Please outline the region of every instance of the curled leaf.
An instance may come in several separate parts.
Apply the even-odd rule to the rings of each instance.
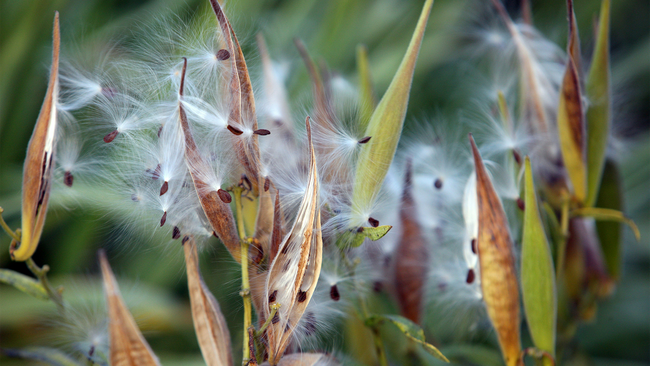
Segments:
[[[54,18],[53,35],[53,54],[47,91],[33,132],[29,142],[23,170],[22,201],[22,230],[21,241],[11,246],[10,251],[11,258],[16,261],[24,261],[32,256],[38,245],[47,213],[53,170],[57,124],[57,104],[59,89],[58,75],[60,40],[59,15],[57,11]]]
[[[520,321],[519,294],[513,250],[513,246],[505,213],[499,198],[488,175],[477,147],[471,135],[470,140],[475,166],[477,185],[477,194],[479,214],[479,224],[477,246],[480,268],[482,294],[489,317],[495,329],[502,353],[507,366],[514,366],[518,364],[521,350],[520,335]]]
[[[108,311],[108,325],[110,344],[110,364],[113,366],[128,366],[137,365],[141,366],[160,365],[159,361],[142,335],[136,323],[123,300],[120,293],[119,288],[104,252],[100,250],[99,257]]]
[[[22,292],[26,293],[42,300],[49,300],[50,298],[42,284],[37,280],[33,278],[8,269],[0,269],[0,282],[12,286]]]
[[[595,203],[601,181],[609,133],[609,126],[611,115],[611,77],[609,47],[610,0],[602,0],[598,27],[598,33],[592,63],[586,83],[586,93],[589,103],[586,113],[588,137],[587,145],[588,189],[587,205],[591,206]]]
[[[397,327],[408,339],[422,346],[424,350],[433,356],[445,362],[449,362],[449,360],[434,346],[426,342],[424,332],[418,325],[403,317],[396,315],[371,315],[366,321],[366,325],[373,327],[386,321],[391,323]]]
[[[364,135],[373,137],[361,150],[358,161],[353,190],[352,206],[358,209],[364,209],[371,205],[380,189],[394,156],[401,133],[404,120],[406,113],[415,65],[433,1],[427,0],[424,5],[419,19],[405,55],[387,90],[372,115]]]
[[[208,177],[211,169],[200,153],[193,137],[185,111],[182,102],[184,83],[187,64],[187,59],[184,59],[184,65],[182,71],[181,82],[179,94],[181,98],[179,102],[179,121],[183,135],[185,146],[185,160],[201,205],[206,216],[215,232],[235,259],[240,262],[240,250],[239,237],[237,233],[234,218],[230,206],[225,202],[230,200],[230,195],[219,188],[216,190],[207,183],[205,177]]]
[[[315,154],[311,138],[309,118],[307,118],[307,132],[309,141],[310,159],[308,184],[296,218],[291,230],[284,238],[270,267],[265,288],[265,319],[269,318],[272,304],[279,304],[280,306],[267,330],[269,361],[271,365],[277,365],[289,344],[293,331],[304,312],[312,296],[319,278],[322,261],[322,239],[319,203],[319,185]]]
[[[525,203],[521,266],[522,288],[523,303],[529,330],[535,346],[551,355],[555,355],[556,322],[557,316],[557,294],[555,280],[555,274],[551,251],[539,212],[529,157],[525,157]]]
[[[204,360],[208,366],[221,366],[232,365],[232,360],[230,336],[226,322],[221,311],[218,303],[205,284],[200,272],[196,244],[193,237],[189,237],[183,244],[187,271],[188,287],[190,298],[193,322],[195,330]]]
[[[586,217],[590,217],[600,221],[606,221],[624,223],[628,225],[633,232],[637,241],[640,241],[640,232],[634,221],[628,218],[621,212],[613,209],[601,208],[592,208],[586,207],[576,209],[571,212],[572,216]]]
[[[402,226],[402,234],[396,250],[394,259],[395,263],[395,288],[402,315],[417,324],[420,320],[424,293],[424,288],[427,276],[427,269],[429,262],[429,253],[417,219],[416,205],[412,195],[412,175],[411,162],[408,160],[400,210],[400,218]]]
[[[371,227],[359,227],[355,229],[350,229],[350,237],[343,236],[345,240],[341,240],[338,242],[340,247],[358,247],[363,243],[366,238],[370,239],[371,241],[375,241],[380,239],[384,236],[392,229],[392,225],[381,225],[383,226]]]

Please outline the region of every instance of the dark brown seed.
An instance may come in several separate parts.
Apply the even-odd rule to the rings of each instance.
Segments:
[[[243,131],[231,125],[228,125],[227,128],[230,132],[236,135],[240,135],[243,134]]]
[[[230,194],[226,191],[222,189],[218,189],[218,191],[217,192],[221,200],[225,203],[230,203],[232,200],[232,198]]]
[[[72,187],[74,178],[71,172],[69,171],[65,171],[64,176],[64,184],[69,187]]]
[[[270,304],[274,303],[276,300],[278,290],[274,290],[270,296],[269,294],[269,298],[268,300]]]
[[[230,58],[230,53],[228,50],[224,49],[220,49],[216,54],[217,60],[222,61],[226,60]]]
[[[280,320],[279,314],[280,313],[276,312],[272,319],[272,323],[275,324],[279,322]]]
[[[467,284],[471,284],[474,282],[475,278],[475,274],[474,270],[470,268],[467,274],[466,281]]]
[[[358,233],[362,233],[364,232],[364,228],[362,227],[358,227],[356,231]]]
[[[301,303],[305,301],[307,297],[307,293],[304,291],[299,290],[297,298],[297,300],[300,304]]]
[[[331,286],[330,291],[330,295],[331,299],[335,301],[339,301],[340,299],[340,294],[338,290],[338,288],[336,284],[335,284]]]
[[[95,351],[95,346],[93,345],[91,345],[88,353],[89,356],[92,357]]]
[[[219,238],[216,232],[214,230],[212,234],[215,238],[219,239]]]
[[[375,281],[373,284],[373,291],[377,293],[378,293],[382,292],[383,288],[383,283],[380,281]]]
[[[434,187],[439,190],[440,189],[443,187],[443,181],[439,178],[437,178],[434,183]]]
[[[157,133],[157,137],[160,138],[163,128],[163,125],[161,125],[158,130]]]
[[[372,136],[367,136],[359,140],[358,141],[359,144],[365,144],[370,141],[371,137]]]
[[[119,133],[118,130],[115,130],[111,132],[104,137],[103,140],[105,143],[109,143],[113,141],[118,134]]]
[[[521,156],[517,150],[512,150],[513,156],[517,164],[520,165],[522,164],[522,160]]]
[[[182,240],[182,244],[184,244],[189,240],[189,236],[184,236]]]
[[[175,240],[180,238],[180,229],[176,226],[174,226],[172,234],[172,239],[174,239]]]
[[[523,199],[519,198],[518,197],[516,201],[518,208],[522,211],[526,210],[525,209],[525,203]]]
[[[259,130],[255,130],[253,133],[261,136],[265,136],[270,134],[271,132],[269,130],[265,129],[257,129]]]
[[[164,226],[164,225],[166,221],[167,216],[167,212],[165,211],[162,216],[161,220],[160,221],[160,225],[161,227]]]
[[[476,254],[477,254],[477,239],[475,238],[474,237],[471,241],[471,248],[473,253]]]
[[[369,224],[373,227],[378,227],[379,225],[379,221],[371,217],[368,220]]]
[[[264,191],[267,192],[269,190],[270,186],[270,181],[268,177],[265,177],[264,186]]]
[[[160,196],[164,195],[168,190],[168,182],[166,181],[164,181],[163,185],[161,187],[160,192]]]

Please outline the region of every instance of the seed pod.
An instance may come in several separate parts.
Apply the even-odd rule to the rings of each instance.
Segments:
[[[395,253],[395,288],[402,315],[415,323],[420,323],[422,306],[423,290],[427,275],[427,268],[429,253],[418,222],[415,202],[412,195],[412,165],[410,159],[406,166],[405,179],[400,210],[400,218],[402,226],[402,234]]]
[[[516,366],[519,361],[521,347],[519,330],[520,326],[519,292],[516,274],[512,242],[510,237],[507,219],[500,200],[485,169],[482,159],[474,141],[470,133],[469,137],[474,158],[477,183],[477,195],[479,211],[479,225],[477,246],[480,265],[481,287],[488,314],[496,332],[504,359],[507,366]]]
[[[57,117],[57,105],[59,90],[58,72],[59,62],[60,35],[59,26],[59,15],[56,11],[54,20],[53,33],[53,53],[48,88],[28,146],[23,171],[22,198],[22,227],[21,242],[12,244],[10,251],[11,258],[16,261],[25,261],[32,256],[38,245],[47,213],[53,170],[55,143],[58,122]]]
[[[280,309],[276,312],[277,320],[267,330],[269,361],[271,365],[277,365],[289,344],[293,332],[304,312],[312,296],[319,278],[322,261],[322,242],[319,203],[319,185],[315,154],[311,138],[309,118],[307,118],[307,132],[309,141],[310,159],[309,182],[292,229],[283,240],[269,270],[265,288],[265,319],[269,317],[272,304],[280,304]]]
[[[159,361],[142,335],[121,296],[119,288],[104,252],[100,250],[99,257],[108,311],[108,316],[109,320],[108,325],[110,345],[110,364],[113,366],[125,366],[140,365],[144,366],[159,365]]]
[[[204,212],[215,232],[235,259],[240,262],[240,248],[239,237],[237,233],[233,215],[229,205],[223,201],[224,194],[214,190],[202,179],[211,169],[209,165],[200,154],[192,134],[182,103],[179,100],[179,121],[183,134],[185,145],[185,160],[200,202]],[[187,59],[184,58],[179,94],[182,99],[187,63]]]
[[[226,322],[218,303],[205,284],[200,272],[196,244],[193,237],[183,243],[187,272],[188,286],[190,297],[192,316],[195,330],[204,360],[208,366],[228,366],[233,364],[231,348],[230,336]]]

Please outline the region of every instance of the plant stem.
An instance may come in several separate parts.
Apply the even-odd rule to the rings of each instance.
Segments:
[[[33,274],[36,276],[42,285],[50,299],[55,303],[60,313],[63,314],[65,310],[65,308],[61,294],[61,289],[54,289],[50,283],[47,277],[47,273],[50,269],[48,265],[45,265],[41,268],[37,266],[31,257],[30,257],[25,263]]]
[[[562,237],[559,243],[558,248],[557,257],[556,278],[559,282],[561,275],[562,275],[566,252],[566,247],[568,239],[569,223],[569,215],[570,201],[567,197],[564,201],[562,205],[561,216],[560,221]]]
[[[9,236],[13,238],[16,242],[20,242],[20,237],[17,233],[10,229],[10,228],[3,219],[2,214],[4,211],[2,207],[0,207],[0,225]]]
[[[281,304],[277,303],[275,303],[271,305],[271,311],[269,315],[264,323],[259,330],[256,331],[256,336],[258,337],[262,336],[264,332],[268,327],[271,323],[275,315],[281,306]]]
[[[241,260],[242,282],[242,287],[240,293],[243,299],[244,311],[243,353],[242,365],[249,365],[250,355],[249,328],[252,327],[252,308],[250,294],[250,288],[248,266],[249,259],[248,257],[249,247],[252,239],[246,237],[244,221],[242,210],[242,197],[243,188],[240,186],[236,186],[232,188],[234,195],[236,216],[241,245]]]

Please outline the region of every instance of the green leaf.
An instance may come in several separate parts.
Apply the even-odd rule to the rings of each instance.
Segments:
[[[640,242],[640,234],[639,230],[634,221],[628,218],[620,211],[612,209],[604,208],[598,208],[586,207],[582,208],[576,209],[572,211],[572,216],[591,217],[596,220],[603,221],[618,222],[627,224],[631,228],[634,233],[636,240]]]
[[[398,315],[371,315],[366,320],[366,326],[373,327],[379,325],[387,321],[394,325],[409,339],[422,346],[425,351],[437,358],[446,362],[450,361],[434,346],[426,342],[424,332],[422,328],[408,319]]]
[[[354,184],[352,206],[359,210],[364,210],[372,204],[381,187],[395,153],[401,133],[406,112],[415,65],[433,1],[427,0],[422,11],[406,53],[395,75],[388,88],[371,117],[365,135],[372,138],[362,149],[359,157]]]
[[[622,258],[622,228],[620,223],[615,222],[599,221],[596,225],[598,236],[608,272],[614,280],[618,280],[621,274]],[[617,166],[611,161],[607,161],[605,165],[597,202],[598,207],[622,211],[622,190],[620,177]]]
[[[342,235],[343,239],[338,242],[340,247],[359,247],[364,241],[367,238],[373,241],[379,240],[389,232],[392,227],[391,225],[383,225],[376,227],[360,227],[351,231],[349,236],[347,235]]]
[[[588,137],[587,146],[588,186],[587,206],[593,206],[598,196],[598,191],[604,164],[609,132],[609,122],[611,115],[611,88],[610,81],[611,75],[609,55],[609,34],[610,0],[602,0],[598,32],[592,63],[586,83],[586,96],[589,102],[586,113]]]
[[[33,296],[42,300],[48,300],[50,299],[45,290],[39,281],[33,278],[8,269],[0,269],[0,282],[10,285],[23,292]]]
[[[530,334],[536,347],[554,355],[555,351],[557,308],[557,296],[554,271],[551,251],[539,213],[529,157],[525,158],[525,205],[522,247],[522,259],[521,270],[523,303]]]
[[[60,350],[42,347],[29,347],[31,348],[17,349],[2,349],[0,352],[8,357],[26,359],[45,363],[54,366],[82,366]]]
[[[368,61],[367,49],[365,45],[357,45],[357,70],[359,77],[359,101],[360,107],[359,128],[362,132],[366,130],[371,117],[377,103],[373,91],[371,78]]]

